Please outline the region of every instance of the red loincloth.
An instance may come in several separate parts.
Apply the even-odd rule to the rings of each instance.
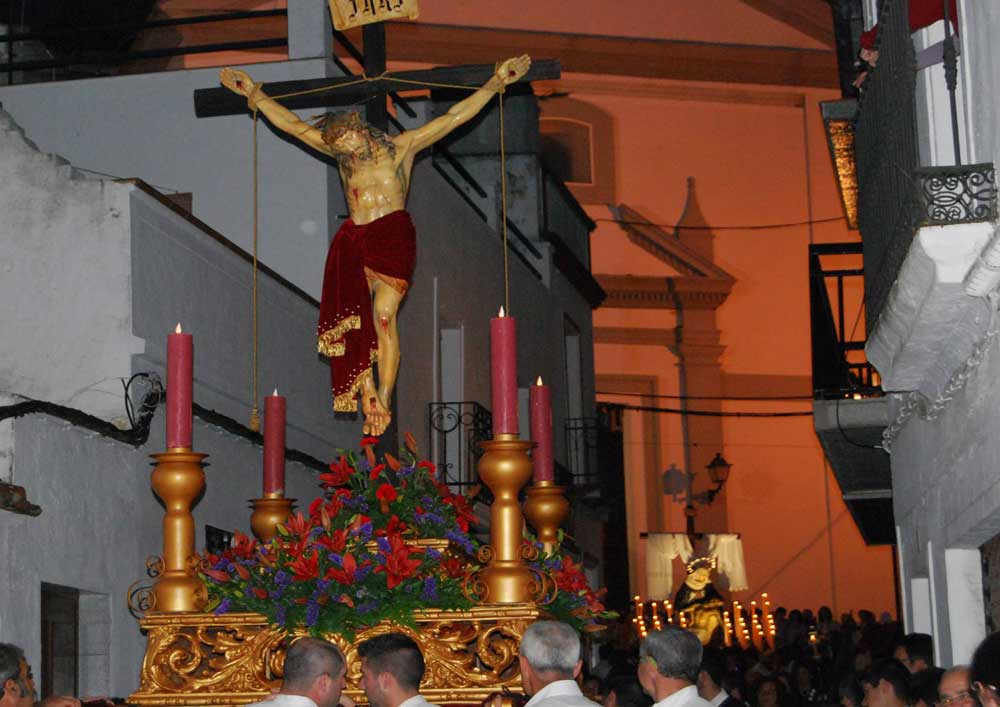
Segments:
[[[366,268],[392,284],[392,280],[408,283],[412,277],[415,259],[415,229],[408,213],[400,209],[365,225],[356,226],[350,218],[341,225],[330,246],[325,267],[318,330],[318,352],[330,357],[334,411],[339,412],[353,412],[357,410],[356,397],[366,375],[370,375],[373,362],[377,360],[377,340],[372,307],[372,297],[366,276]]]

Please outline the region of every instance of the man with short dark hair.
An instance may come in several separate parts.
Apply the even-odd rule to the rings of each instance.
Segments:
[[[908,688],[909,674],[907,670],[898,660],[888,659],[875,664],[861,679],[864,696],[862,703],[864,707],[906,707],[909,698]]]
[[[425,671],[424,659],[416,642],[407,635],[400,633],[387,633],[375,637],[361,644],[357,649],[362,665],[362,676],[361,685],[372,707],[427,707],[431,704],[419,694],[419,686]]]
[[[330,642],[314,638],[300,638],[292,643],[286,652],[283,673],[283,680],[280,692],[264,701],[256,704],[266,707],[337,707],[340,703],[342,692],[345,686],[346,662],[340,650]]]
[[[74,707],[80,707],[80,701],[74,697],[64,696],[51,696],[37,703],[34,679],[30,665],[24,656],[23,650],[14,644],[0,643],[0,702],[0,707]]]
[[[581,645],[577,631],[567,624],[553,621],[537,621],[528,627],[521,639],[519,651],[519,661],[523,689],[532,697],[524,707],[600,707],[585,696],[575,680],[582,670]]]
[[[912,675],[932,667],[934,663],[933,652],[933,638],[929,634],[921,633],[909,633],[895,647],[893,657],[898,660]]]
[[[718,649],[711,647],[704,647],[700,668],[697,679],[697,686],[699,695],[714,707],[742,707],[742,703],[730,696],[722,687],[723,679],[726,673],[726,663],[725,656]]]
[[[654,707],[710,707],[709,703],[701,697],[695,684],[700,670],[702,654],[702,643],[692,632],[673,626],[666,626],[662,630],[649,632],[640,645],[640,656],[638,670],[638,678],[643,688],[655,701]]]

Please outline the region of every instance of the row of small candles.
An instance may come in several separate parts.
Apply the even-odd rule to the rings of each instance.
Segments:
[[[759,607],[756,600],[751,601],[748,607],[737,601],[732,601],[732,610],[724,610],[722,624],[724,643],[727,647],[736,644],[744,648],[752,646],[759,650],[773,648],[776,629],[768,593],[762,593]],[[664,624],[676,625],[682,628],[688,628],[688,617],[686,612],[676,610],[670,600],[644,602],[637,594],[633,599],[634,616],[632,622],[640,638],[645,638],[650,630],[656,631],[661,630]]]
[[[516,344],[516,319],[506,316],[502,307],[497,318],[491,319],[491,372],[494,439],[499,435],[517,435],[519,431]],[[174,333],[168,336],[167,355],[167,449],[192,449],[193,358],[193,336],[183,331],[179,322]],[[275,389],[273,394],[265,398],[264,415],[264,464],[263,491],[265,497],[284,496],[285,478],[286,399]],[[536,384],[530,387],[531,436],[536,445],[532,455],[535,482],[552,482],[554,478],[553,433],[551,390],[538,376]]]

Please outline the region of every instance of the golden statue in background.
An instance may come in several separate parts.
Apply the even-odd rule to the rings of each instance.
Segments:
[[[526,55],[500,62],[493,76],[475,93],[451,107],[447,113],[417,128],[392,136],[363,122],[358,113],[327,114],[308,123],[267,95],[246,72],[225,67],[219,75],[224,86],[245,97],[251,110],[260,111],[274,126],[337,162],[350,216],[333,239],[326,262],[318,332],[318,351],[330,358],[335,412],[356,412],[359,392],[365,417],[364,434],[381,435],[390,423],[390,405],[399,367],[400,353],[396,316],[411,279],[415,260],[415,230],[405,207],[415,154],[441,139],[478,114],[495,94],[526,75],[531,63]],[[378,361],[378,387],[371,367]]]

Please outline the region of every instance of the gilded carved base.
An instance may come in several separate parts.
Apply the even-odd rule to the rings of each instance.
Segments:
[[[128,702],[139,705],[241,705],[259,701],[280,685],[286,634],[270,626],[263,615],[247,613],[217,615],[200,613],[172,614],[151,612],[140,623],[148,638],[138,691],[131,695]],[[522,691],[517,657],[520,638],[528,625],[544,613],[532,604],[481,605],[460,611],[426,610],[416,613],[416,629],[383,623],[358,634],[352,644],[336,634],[326,637],[342,649],[348,661],[347,694],[362,705],[365,698],[360,688],[360,664],[355,646],[373,636],[391,631],[405,632],[419,642],[428,668],[420,691],[430,702],[443,705],[477,703],[499,690]]]

